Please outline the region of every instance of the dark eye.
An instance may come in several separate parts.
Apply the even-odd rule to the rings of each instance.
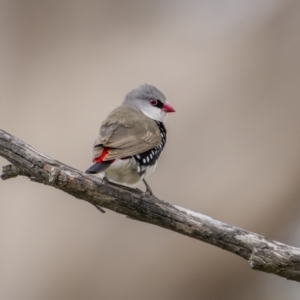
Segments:
[[[154,106],[156,106],[158,104],[158,100],[153,98],[149,100],[150,104]]]

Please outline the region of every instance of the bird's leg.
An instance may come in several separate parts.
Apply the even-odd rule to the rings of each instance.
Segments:
[[[109,183],[109,181],[106,176],[105,174],[104,177],[103,176],[101,184],[106,184],[108,181]]]
[[[144,183],[146,187],[146,191],[145,191],[143,196],[148,196],[153,195],[153,193],[150,187],[144,178],[142,180]]]
[[[143,177],[143,176],[145,172],[146,171],[142,171],[140,172],[139,173],[139,174],[142,179],[142,180],[146,187],[146,191],[142,194],[142,198],[146,197],[144,196],[149,196],[154,195],[150,187],[146,181]]]

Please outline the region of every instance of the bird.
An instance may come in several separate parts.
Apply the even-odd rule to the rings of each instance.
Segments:
[[[164,125],[168,113],[176,112],[174,108],[166,99],[165,95],[153,85],[143,84],[127,93],[121,105],[113,110],[102,123],[93,147],[93,165],[85,172],[91,174],[104,173],[104,179],[111,182],[127,186],[134,186],[142,180],[146,187],[145,195],[154,195],[145,178],[153,172],[157,166],[158,162],[166,143],[166,129]]]

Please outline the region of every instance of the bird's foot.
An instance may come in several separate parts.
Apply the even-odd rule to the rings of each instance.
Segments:
[[[92,203],[96,208],[104,214],[105,212],[105,210],[98,204],[94,204]],[[105,176],[102,178],[101,185],[103,184],[104,185],[108,182],[110,181],[105,177],[107,176]]]
[[[150,196],[154,196],[153,192],[152,191],[152,190],[144,178],[143,181],[146,187],[146,191],[142,194],[142,198],[144,198]]]
[[[93,204],[101,213],[105,213],[105,211],[101,206],[97,204]],[[103,184],[104,185],[108,182],[110,181],[105,177],[107,176],[105,176],[102,178],[101,185]]]

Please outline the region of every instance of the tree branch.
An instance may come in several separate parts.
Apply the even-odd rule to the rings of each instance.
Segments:
[[[103,183],[101,179],[84,173],[52,159],[40,153],[24,142],[0,129],[0,155],[8,160],[12,165],[4,166],[1,178],[5,180],[21,175],[27,177],[36,182],[55,187],[79,199],[84,200],[98,207],[103,207],[125,215],[130,218],[159,226],[205,242],[236,254],[249,261],[252,269],[275,274],[282,277],[300,282],[300,249],[286,245],[259,235],[216,220],[207,216],[176,206],[152,196],[142,198],[142,191],[121,186],[108,182]]]

